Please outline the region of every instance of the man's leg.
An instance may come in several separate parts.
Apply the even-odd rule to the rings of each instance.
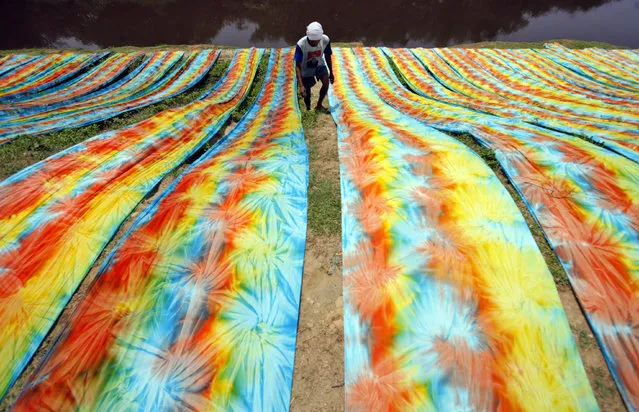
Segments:
[[[323,101],[327,94],[329,87],[329,78],[328,73],[325,73],[320,79],[322,83],[322,86],[319,93],[319,98],[317,103],[316,110],[326,110],[322,105]]]
[[[303,84],[303,86],[305,90],[304,102],[306,107],[306,110],[311,110],[311,90],[315,83],[315,78],[311,76],[312,77],[304,77],[302,78]]]
[[[306,107],[306,110],[311,110],[311,88],[309,87],[305,87],[305,91],[306,93],[304,98],[304,102]]]

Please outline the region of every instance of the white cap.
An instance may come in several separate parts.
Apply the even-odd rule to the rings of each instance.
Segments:
[[[306,32],[308,39],[313,41],[320,40],[322,40],[321,39],[323,35],[323,29],[321,24],[317,22],[312,22],[307,26],[307,30]]]

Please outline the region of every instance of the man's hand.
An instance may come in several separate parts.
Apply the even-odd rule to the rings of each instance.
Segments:
[[[300,96],[301,94],[302,98],[305,98],[306,96],[306,91],[305,87],[301,87],[299,88],[300,92]]]
[[[331,72],[329,75],[329,80],[332,85],[334,82],[334,74]]]

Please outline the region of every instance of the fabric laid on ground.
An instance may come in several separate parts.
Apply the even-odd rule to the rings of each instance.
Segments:
[[[499,163],[537,221],[566,271],[572,287],[600,345],[611,372],[629,409],[639,409],[639,338],[635,327],[639,322],[639,164],[576,137],[512,120],[484,114],[419,96],[406,90],[394,75],[391,66],[380,49],[355,50],[365,75],[382,99],[408,115],[436,128],[457,133],[470,133],[483,145],[493,150]],[[429,89],[422,89],[422,93],[429,95]]]
[[[219,51],[204,50],[200,52],[195,51],[190,53],[181,63],[165,76],[156,74],[146,68],[139,76],[146,72],[150,77],[144,83],[143,88],[135,93],[129,93],[124,96],[118,91],[113,99],[108,95],[97,100],[92,99],[67,106],[34,114],[24,115],[19,113],[17,118],[9,118],[5,115],[0,121],[0,141],[24,134],[41,134],[66,128],[82,126],[104,120],[134,109],[138,109],[174,96],[187,90],[199,82],[210,70],[219,55]],[[173,57],[181,57],[181,53]]]
[[[613,85],[621,89],[629,90],[635,92],[639,92],[639,74],[634,66],[622,66],[615,62],[611,62],[610,59],[596,55],[568,49],[558,44],[548,44],[545,49],[536,51],[541,55],[557,63],[583,75],[588,76],[599,82]]]
[[[593,118],[587,115],[578,115],[568,112],[562,112],[560,106],[553,109],[540,107],[523,99],[507,98],[475,86],[471,81],[458,75],[446,62],[430,51],[419,49],[412,51],[408,49],[384,49],[384,51],[394,62],[411,88],[418,94],[437,101],[475,110],[479,112],[508,118],[521,120],[534,125],[539,125],[547,128],[590,138],[602,144],[606,147],[639,163],[639,129],[636,125],[613,120]],[[512,58],[513,61],[523,60],[523,56]],[[639,105],[639,100],[634,104]]]
[[[624,103],[618,99],[607,100],[607,95],[598,94],[597,100],[590,98],[586,95],[576,95],[573,91],[568,93],[555,87],[546,87],[537,80],[532,81],[512,70],[506,72],[503,65],[499,66],[492,61],[479,54],[467,49],[418,49],[414,52],[430,70],[429,60],[438,58],[447,64],[462,77],[476,86],[512,100],[519,101],[551,110],[574,114],[578,116],[584,115],[589,117],[627,123],[634,125],[639,125],[639,109],[631,102]],[[532,58],[530,62],[536,61]]]
[[[348,410],[597,410],[596,404],[551,275],[521,213],[498,178],[476,154],[461,143],[393,108],[375,91],[351,50],[334,48],[335,83],[329,94],[333,115],[338,126],[341,177],[344,274],[346,406]]]
[[[55,113],[54,109],[71,110],[75,107],[79,108],[91,104],[95,105],[106,104],[110,102],[115,102],[143,92],[147,87],[158,79],[158,71],[160,77],[166,74],[170,67],[172,67],[181,55],[167,55],[167,52],[159,52],[144,56],[144,60],[131,71],[121,78],[114,82],[89,94],[68,99],[60,102],[42,105],[11,111],[0,111],[0,123],[10,119],[23,118],[26,116],[36,116],[40,113],[47,112]],[[166,61],[167,56],[172,60]],[[155,72],[154,77],[149,76]]]
[[[176,72],[184,65],[184,61],[177,67],[185,52],[172,51],[174,52],[159,52],[152,55],[142,67],[138,67],[130,76],[105,90],[100,90],[96,93],[84,96],[74,101],[57,103],[50,106],[39,106],[0,115],[0,144],[11,138],[24,134],[40,134],[72,127],[76,127],[107,119],[112,116],[99,117],[101,110],[112,108],[120,104],[124,104],[151,93],[157,88],[171,79]]]
[[[88,94],[108,84],[119,76],[135,61],[142,56],[142,53],[114,53],[84,74],[64,83],[46,90],[34,96],[28,96],[16,101],[10,103],[0,104],[0,119],[3,114],[27,108],[32,108],[38,106],[48,106],[54,103],[67,102],[71,100]]]
[[[28,82],[30,78],[37,78],[39,75],[47,72],[61,63],[73,57],[75,55],[71,53],[65,53],[63,54],[55,54],[43,56],[32,60],[24,64],[20,64],[15,69],[3,74],[0,78],[0,92],[23,83]]]
[[[93,410],[242,410],[281,411],[289,409],[306,233],[307,184],[307,153],[298,110],[292,52],[279,50],[272,54],[263,89],[249,112],[232,131],[187,170],[143,212],[103,266],[101,272],[55,346],[28,383],[14,409]]]
[[[153,189],[160,179],[194,153],[215,135],[247,94],[264,51],[258,50],[243,50],[237,52],[226,74],[206,98],[176,109],[167,110],[141,122],[122,129],[101,134],[25,169],[0,183],[0,343],[0,394],[4,394],[27,364],[66,304],[107,243],[137,204]]]
[[[34,56],[23,54],[12,54],[0,58],[0,79],[10,72],[21,66],[26,64],[37,59],[43,58],[43,56]]]
[[[31,94],[55,85],[75,75],[89,65],[101,59],[109,53],[101,53],[99,54],[69,54],[65,57],[60,59],[54,64],[47,68],[37,72],[28,78],[21,82],[13,82],[10,75],[8,79],[0,79],[0,102],[7,102],[21,97],[25,95]]]

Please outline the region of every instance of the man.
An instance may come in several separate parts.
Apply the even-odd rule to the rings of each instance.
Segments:
[[[322,103],[328,92],[329,84],[334,82],[334,77],[332,67],[331,51],[330,40],[328,36],[324,35],[322,25],[317,22],[313,22],[307,26],[307,35],[299,40],[297,44],[294,59],[296,63],[296,68],[298,83],[304,87],[300,88],[307,110],[311,110],[311,88],[316,84],[316,79],[322,82],[322,86],[320,90],[319,97],[315,110],[319,111],[328,112]]]

